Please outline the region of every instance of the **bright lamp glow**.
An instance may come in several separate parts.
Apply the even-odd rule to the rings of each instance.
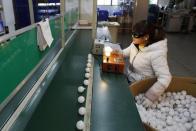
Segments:
[[[104,48],[105,54],[107,58],[107,63],[109,60],[109,58],[111,54],[112,50],[112,48],[108,46],[107,46],[105,47]]]
[[[112,51],[112,48],[108,46],[107,46],[104,48],[105,54],[108,58],[109,57]]]
[[[105,52],[105,54],[108,58],[110,56],[111,52]]]

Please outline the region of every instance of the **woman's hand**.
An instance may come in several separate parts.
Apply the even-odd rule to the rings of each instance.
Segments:
[[[160,84],[162,83],[158,81],[154,83],[151,88],[149,88],[145,94],[146,97],[153,102],[157,100],[158,100],[159,97],[165,92],[166,88],[163,84]]]
[[[146,97],[145,97],[143,102],[143,106],[147,108],[152,106],[153,102]]]

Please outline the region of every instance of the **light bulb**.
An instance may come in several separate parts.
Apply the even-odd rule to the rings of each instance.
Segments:
[[[111,47],[107,46],[103,48],[105,49],[104,50],[106,57],[109,57],[111,55],[112,49]]]
[[[79,96],[81,97],[78,97],[78,102],[80,103],[84,103],[85,99],[83,96]]]
[[[88,58],[91,58],[93,56],[90,54],[88,54]]]
[[[90,73],[85,73],[85,77],[88,78],[90,77]]]
[[[110,56],[111,52],[105,52],[105,54],[108,58]]]
[[[192,123],[185,123],[184,125],[187,130],[190,130],[192,126]]]
[[[90,72],[90,68],[88,66],[85,70],[86,72]]]
[[[84,107],[80,107],[78,111],[79,114],[81,115],[85,115],[86,111],[86,108]]]
[[[85,86],[88,86],[89,84],[89,80],[84,80],[84,82],[83,82]]]
[[[83,130],[85,126],[83,121],[81,120],[77,122],[76,125],[77,129],[79,130]]]
[[[90,63],[89,63],[87,63],[87,67],[89,67],[90,69],[91,65]]]
[[[80,93],[84,92],[85,88],[83,86],[79,86],[78,89],[79,94]]]
[[[107,47],[104,47],[104,51],[107,52],[112,52],[113,49],[109,46],[105,46]]]
[[[93,62],[89,59],[86,61],[89,63]]]

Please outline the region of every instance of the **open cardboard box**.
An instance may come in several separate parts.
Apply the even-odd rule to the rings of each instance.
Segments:
[[[191,95],[195,97],[196,97],[196,78],[186,77],[173,77],[171,82],[168,88],[167,88],[166,92],[170,91],[171,92],[179,92],[183,90],[186,90],[187,92],[187,94]],[[141,93],[143,93],[147,91],[156,81],[158,79],[154,78],[149,78],[151,79],[147,79],[136,82],[132,84],[129,88],[133,96],[135,96]],[[156,129],[154,129],[146,124],[144,122],[144,125],[146,129],[146,131],[156,131]]]
[[[79,20],[78,23],[80,26],[90,26],[92,24],[88,22],[90,21],[84,19],[83,20]]]

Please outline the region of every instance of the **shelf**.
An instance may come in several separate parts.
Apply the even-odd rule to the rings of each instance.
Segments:
[[[90,25],[86,26],[82,26],[77,23],[71,28],[74,29],[92,29],[92,26]]]

